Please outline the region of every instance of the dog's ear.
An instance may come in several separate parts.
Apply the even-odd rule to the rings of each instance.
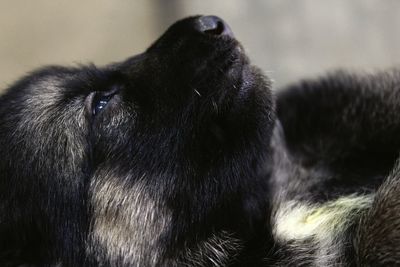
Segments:
[[[396,266],[400,265],[400,159],[395,165],[394,169],[376,193],[372,207],[361,219],[356,237],[355,244],[358,255],[359,266]]]

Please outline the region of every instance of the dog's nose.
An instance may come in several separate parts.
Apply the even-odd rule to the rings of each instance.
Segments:
[[[233,37],[233,33],[229,26],[220,18],[216,16],[202,16],[197,19],[197,20],[195,24],[195,28],[196,30],[205,34],[217,36],[226,36]]]

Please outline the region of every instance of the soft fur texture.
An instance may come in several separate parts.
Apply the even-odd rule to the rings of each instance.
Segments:
[[[233,37],[228,26],[216,17],[192,17],[177,22],[144,53],[106,67],[84,66],[75,68],[47,67],[32,73],[11,86],[0,98],[0,266],[86,267],[169,266],[384,266],[400,264],[399,164],[395,164],[400,146],[400,72],[392,71],[371,75],[355,75],[340,71],[316,80],[305,81],[284,90],[273,99],[268,78],[249,62],[240,45]]]

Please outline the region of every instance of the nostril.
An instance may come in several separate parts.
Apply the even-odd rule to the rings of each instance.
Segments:
[[[204,34],[205,33],[213,35],[221,35],[224,31],[225,28],[223,22],[219,21],[217,21],[215,27],[213,28],[208,29],[204,30]]]
[[[224,35],[233,36],[232,32],[229,27],[223,20],[218,17],[214,16],[203,16],[199,18],[198,19],[196,29],[201,32],[206,34],[218,36]]]

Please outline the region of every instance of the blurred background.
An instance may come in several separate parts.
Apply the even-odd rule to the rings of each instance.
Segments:
[[[101,65],[120,60],[142,51],[164,31],[174,21],[185,16],[197,14],[212,14],[220,16],[230,24],[236,36],[243,44],[253,62],[261,67],[275,82],[275,87],[279,88],[300,78],[314,76],[340,67],[368,71],[398,65],[400,61],[400,0],[327,0],[323,1],[311,0],[254,0],[250,1],[238,0],[124,0],[71,0],[67,1],[41,0],[30,1],[22,0],[1,0],[0,8],[0,90],[5,88],[22,75],[34,68],[47,64],[64,64],[69,65],[91,63]]]

